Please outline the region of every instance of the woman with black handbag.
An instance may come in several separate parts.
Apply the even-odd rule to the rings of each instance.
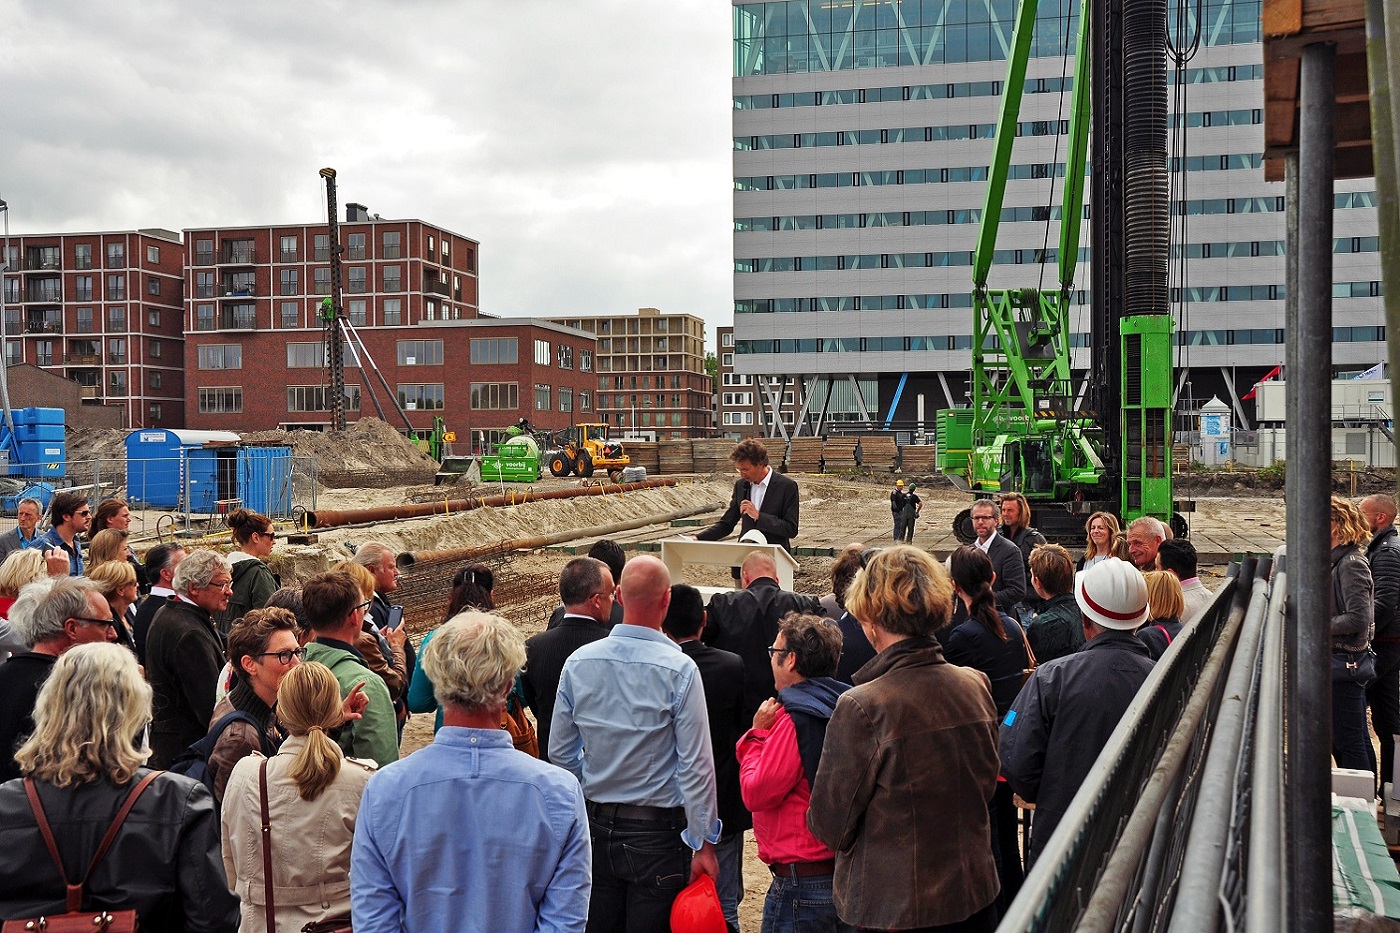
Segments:
[[[1374,601],[1373,580],[1364,550],[1371,537],[1368,523],[1358,507],[1344,498],[1331,496],[1331,575],[1333,594],[1332,634],[1333,756],[1338,767],[1375,772],[1374,752],[1368,731],[1365,689],[1376,676],[1375,657],[1372,648]]]
[[[361,797],[375,766],[346,756],[328,734],[345,720],[338,681],[327,667],[312,661],[291,668],[282,678],[277,693],[277,715],[288,736],[272,759],[253,754],[237,762],[228,780],[222,807],[223,855],[229,886],[241,897],[242,932],[349,929],[351,848]]]

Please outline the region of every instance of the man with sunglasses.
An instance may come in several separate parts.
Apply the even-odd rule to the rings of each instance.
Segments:
[[[39,691],[60,655],[78,644],[117,641],[109,607],[93,582],[83,577],[68,577],[52,583],[46,580],[26,586],[12,611],[17,635],[29,648],[28,652],[15,655],[0,667],[0,783],[21,776],[13,755],[19,741],[34,731],[32,715]]]
[[[39,539],[38,547],[44,549],[46,558],[54,550],[60,551],[68,556],[70,576],[81,576],[84,570],[79,536],[87,531],[92,521],[92,509],[82,495],[70,492],[59,492],[51,500],[49,514],[52,528]]]

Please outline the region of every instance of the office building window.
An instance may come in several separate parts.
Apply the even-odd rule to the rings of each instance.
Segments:
[[[471,398],[470,407],[474,410],[514,410],[519,408],[517,383],[472,383],[470,388]]]
[[[401,303],[401,299],[385,299],[383,306],[383,324],[387,326],[398,326],[402,324]]]
[[[243,391],[241,387],[202,387],[197,390],[198,408],[200,413],[241,413],[243,409]]]
[[[518,338],[509,338],[475,338],[470,341],[470,364],[475,365],[518,364]]]
[[[329,411],[333,397],[327,386],[287,386],[287,411],[292,412],[306,412]],[[345,408],[350,411],[358,411],[360,406],[360,386],[346,385]]]
[[[284,263],[299,261],[299,248],[298,237],[294,235],[285,235],[280,237],[279,260]]]
[[[396,231],[385,231],[383,234],[383,249],[381,259],[398,259],[401,255],[401,233]]]
[[[534,361],[536,365],[547,366],[551,363],[551,349],[549,341],[536,339],[534,342]]]
[[[443,365],[443,341],[439,339],[432,340],[401,340],[397,342],[397,365],[412,366]]]
[[[399,384],[396,389],[400,405],[407,410],[441,410],[444,406],[444,386],[440,384]]]
[[[238,344],[208,344],[198,346],[198,368],[202,370],[235,369],[241,369],[242,346]]]

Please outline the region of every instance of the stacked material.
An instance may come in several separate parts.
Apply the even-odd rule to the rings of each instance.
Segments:
[[[658,443],[653,441],[640,441],[626,440],[624,444],[625,451],[630,458],[632,465],[643,467],[647,470],[648,474],[655,474],[659,472],[659,464]]]
[[[935,472],[936,453],[937,449],[935,445],[906,445],[900,449],[900,467],[903,474],[926,475]]]
[[[788,459],[788,472],[805,473],[817,473],[821,471],[823,444],[823,439],[819,437],[804,436],[791,438]]]
[[[726,472],[730,467],[729,455],[735,444],[729,439],[706,439],[694,439],[691,443],[692,449],[693,471],[697,473]]]
[[[658,465],[659,474],[667,476],[694,472],[692,457],[692,441],[688,439],[671,439],[658,443],[659,460]]]
[[[864,436],[860,442],[859,461],[864,468],[877,472],[893,472],[898,452],[896,441],[893,436]]]
[[[855,452],[859,441],[858,437],[850,435],[840,435],[838,436],[829,436],[824,443],[822,456],[824,472],[832,473],[847,472],[853,471],[857,465]]]
[[[760,439],[767,449],[770,463],[776,467],[787,460],[789,440],[779,436],[777,437],[765,437]]]

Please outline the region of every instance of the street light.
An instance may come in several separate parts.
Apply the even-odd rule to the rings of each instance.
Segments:
[[[8,387],[8,376],[7,369],[9,364],[8,343],[8,327],[5,315],[5,295],[6,275],[11,271],[9,267],[10,247],[9,224],[9,205],[4,199],[0,197],[0,215],[3,215],[4,251],[0,259],[0,405],[3,405],[3,423],[8,432],[7,437],[11,442],[15,434]]]

